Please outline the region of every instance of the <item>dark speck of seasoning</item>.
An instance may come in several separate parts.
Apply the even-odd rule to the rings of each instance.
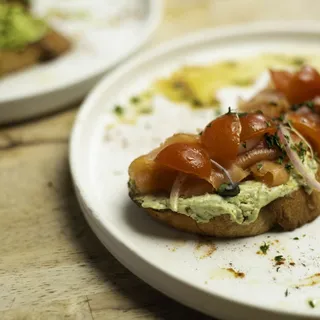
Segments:
[[[298,67],[301,66],[305,63],[305,60],[303,58],[299,57],[295,57],[292,59],[292,63],[293,65]]]
[[[260,246],[260,251],[261,249],[262,254],[266,255],[269,249],[269,245],[264,242],[264,244]]]
[[[297,237],[293,238],[293,240],[300,240],[298,239],[300,238]]]
[[[140,99],[140,98],[136,96],[132,96],[134,97],[131,97],[130,102],[134,104],[139,103]]]
[[[294,262],[290,262],[289,265],[291,266],[295,266],[295,263]]]
[[[202,105],[201,101],[196,99],[193,99],[192,102],[193,107],[198,108],[196,107],[201,107]]]
[[[235,278],[244,278],[245,276],[246,275],[242,272],[238,272],[236,271],[232,268],[227,268],[226,270],[232,273],[233,274]]]
[[[303,262],[302,265],[303,267],[307,267],[306,266]]]
[[[308,303],[311,308],[315,308],[315,304],[313,300],[308,300]]]
[[[276,272],[279,272],[280,267],[277,267]]]
[[[289,294],[289,292],[287,288],[285,292],[285,296],[286,298]]]
[[[284,264],[285,260],[285,258],[281,255],[277,255],[279,256],[275,256],[274,259],[276,263],[276,265],[280,265]]]
[[[50,180],[47,184],[48,187],[51,188],[53,187],[53,184]]]
[[[119,116],[123,115],[124,111],[123,107],[119,106],[121,105],[116,105],[113,110],[115,114]]]

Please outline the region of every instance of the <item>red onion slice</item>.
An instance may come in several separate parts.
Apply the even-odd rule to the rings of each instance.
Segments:
[[[178,208],[178,201],[181,189],[182,186],[186,179],[187,175],[183,173],[179,173],[176,178],[173,184],[170,195],[170,207],[172,211],[177,212]]]
[[[227,169],[226,169],[218,163],[212,159],[210,159],[213,164],[222,171],[225,177],[229,180],[231,185],[235,186],[236,185],[233,181],[230,174]]]
[[[289,130],[281,124],[278,131],[278,135],[281,143],[283,145],[286,152],[290,160],[297,171],[305,180],[306,183],[309,187],[318,191],[320,191],[320,183],[316,180],[315,176],[306,169],[297,153],[293,150],[291,148],[292,141]]]

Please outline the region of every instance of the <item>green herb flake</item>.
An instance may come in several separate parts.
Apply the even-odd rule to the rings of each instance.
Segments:
[[[276,272],[279,272],[280,267],[277,267]]]
[[[293,240],[300,240],[298,239],[300,238],[297,237],[293,238]]]
[[[246,142],[242,142],[242,144],[243,148],[247,148]]]
[[[270,121],[267,121],[265,122],[267,127],[271,127],[271,125]]]
[[[316,306],[314,301],[312,300],[308,300],[308,303],[311,308],[315,308],[315,306]]]
[[[131,97],[130,102],[134,104],[136,104],[140,102],[140,97],[136,96],[132,96],[134,97]]]
[[[246,112],[240,112],[242,113],[238,113],[239,118],[241,118],[246,116],[249,114]]]
[[[268,244],[264,242],[264,244],[260,246],[260,249],[263,254],[266,255],[269,249],[270,245],[268,245]]]
[[[291,163],[287,163],[286,165],[285,163],[285,168],[290,174],[291,170],[293,170],[293,165]]]
[[[284,156],[282,155],[280,155],[276,162],[279,164],[283,164],[284,158]]]
[[[200,100],[199,100],[195,98],[191,101],[193,107],[198,108],[202,106],[203,106]]]
[[[279,137],[275,134],[276,135],[265,134],[264,137],[265,135],[265,140],[267,144],[267,147],[270,149],[276,147],[280,149],[281,150],[282,150],[281,143],[280,145]]]
[[[113,110],[115,114],[119,116],[123,115],[124,111],[123,107],[119,106],[121,105],[116,105]]]
[[[289,294],[289,292],[287,288],[285,292],[285,296],[286,298]]]
[[[301,57],[294,57],[291,62],[292,64],[293,65],[299,67],[303,65],[304,63],[305,65],[305,59]]]
[[[258,171],[260,171],[262,169],[263,165],[262,163],[257,163],[256,168],[257,166]]]
[[[285,258],[281,255],[277,255],[279,256],[275,256],[274,260],[276,261],[276,265],[280,265],[284,264]]]

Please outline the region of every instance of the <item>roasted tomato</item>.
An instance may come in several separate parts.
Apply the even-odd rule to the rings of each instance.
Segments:
[[[262,136],[266,133],[272,134],[276,132],[276,127],[272,120],[264,115],[263,114],[255,113],[250,113],[242,116],[240,114],[240,121],[242,129],[241,128],[240,140],[242,141],[246,141],[250,139],[257,138]]]
[[[271,71],[271,77],[276,88],[280,91],[284,93],[290,102],[294,104],[301,103],[308,100],[313,100],[315,97],[320,96],[320,74],[313,68],[309,66],[304,66],[300,71],[291,74],[287,72],[281,71]]]
[[[211,163],[210,158],[208,154],[204,148],[199,144],[178,143],[174,143],[166,147],[159,152],[155,159],[156,163],[169,168],[174,169],[181,172],[194,175],[200,178],[209,179],[211,172]]]
[[[318,154],[320,154],[320,116],[312,112],[302,112],[304,110],[299,110],[300,112],[292,112],[287,114],[287,118],[292,124],[294,128],[300,132],[310,143]]]
[[[235,113],[230,112],[217,118],[207,125],[201,136],[201,141],[202,143],[208,151],[212,159],[216,161],[220,164],[224,166],[228,166],[235,160],[237,156],[240,143],[241,124],[240,123],[239,116]]]

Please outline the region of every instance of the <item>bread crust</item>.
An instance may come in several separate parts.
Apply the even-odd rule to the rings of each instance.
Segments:
[[[51,29],[42,39],[35,43],[27,45],[26,47],[20,50],[11,50],[7,49],[3,50],[0,49],[0,76],[24,69],[31,66],[43,61],[48,61],[57,58],[65,53],[70,50],[71,46],[71,42],[65,37],[61,34]]]
[[[212,219],[207,223],[198,223],[193,219],[183,214],[176,213],[170,210],[163,211],[159,211],[151,209],[146,209],[149,215],[158,220],[174,228],[191,233],[199,234],[216,237],[227,238],[232,238],[253,236],[261,234],[278,227],[285,231],[291,231],[313,220],[320,215],[320,193],[315,191],[310,194],[306,193],[302,188],[284,197],[279,198],[262,208],[256,220],[249,224],[238,224],[230,219],[229,214],[218,216]]]

